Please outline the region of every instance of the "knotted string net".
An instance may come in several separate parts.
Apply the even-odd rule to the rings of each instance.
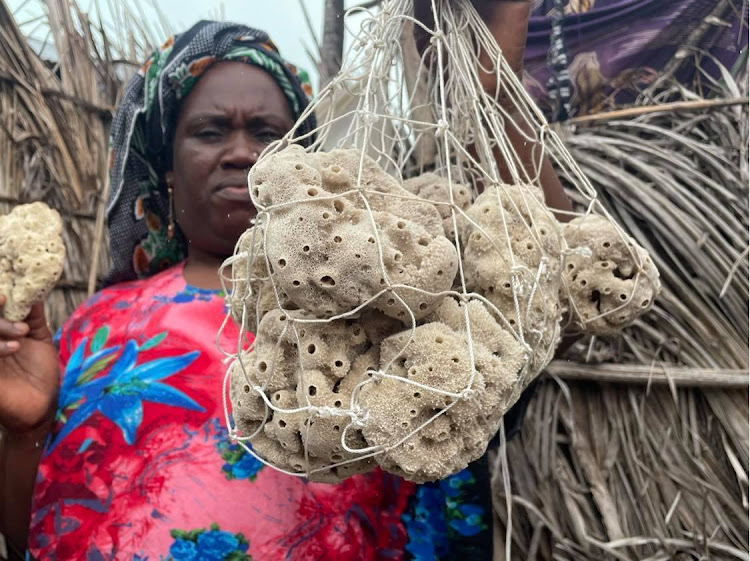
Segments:
[[[285,138],[269,146],[249,174],[249,188],[258,216],[222,269],[231,319],[241,327],[236,349],[226,350],[225,409],[230,436],[258,459],[286,473],[321,481],[336,481],[377,466],[416,482],[445,478],[482,455],[508,409],[552,358],[564,327],[592,333],[611,333],[649,308],[658,289],[658,275],[649,258],[607,215],[591,186],[510,68],[484,23],[469,1],[432,0],[433,27],[415,19],[411,0],[389,0],[376,12],[365,12],[339,75],[327,85]],[[574,216],[546,206],[541,181],[551,165],[585,204]],[[303,135],[300,126],[314,110],[320,127]],[[426,38],[420,52],[414,41],[414,29]]]

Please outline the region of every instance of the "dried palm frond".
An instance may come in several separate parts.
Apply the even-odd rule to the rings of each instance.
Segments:
[[[604,343],[612,357],[627,362],[649,363],[654,360],[687,365],[738,368],[748,366],[748,211],[747,132],[742,123],[747,120],[747,101],[734,105],[684,113],[652,113],[629,119],[602,122],[575,130],[567,139],[573,155],[598,188],[606,205],[638,242],[648,249],[661,271],[664,290],[652,313],[626,332],[616,345]],[[743,99],[738,85],[727,73],[731,85],[726,92],[727,96]]]
[[[652,311],[614,340],[583,339],[563,360],[555,361],[530,406],[522,434],[499,451],[493,477],[498,543],[503,541],[507,519],[507,501],[511,501],[512,558],[588,560],[748,559],[748,259],[747,78],[744,72],[737,76],[722,68],[722,80],[706,79],[712,100],[722,99],[728,103],[687,104],[691,109],[674,112],[669,102],[704,99],[676,85],[639,101],[629,118],[609,119],[606,114],[565,128],[567,146],[598,191],[606,206],[632,236],[649,250],[661,273],[663,292]],[[596,380],[633,381],[629,384],[581,381],[589,371]],[[503,484],[504,475],[510,482],[510,495]],[[713,374],[716,387],[740,389],[710,389]],[[665,103],[660,112],[648,106]],[[502,558],[505,545],[498,548],[498,558]]]
[[[116,1],[110,2],[110,10],[118,15],[115,32],[91,20],[73,0],[49,0],[44,3],[45,17],[35,25],[45,25],[53,41],[56,61],[44,61],[33,51],[5,3],[0,0],[0,156],[0,212],[8,212],[16,204],[41,200],[62,213],[65,222],[64,240],[68,253],[62,279],[47,301],[48,320],[56,328],[90,291],[99,275],[105,274],[109,266],[107,252],[100,250],[106,246],[103,211],[107,193],[107,136],[112,113],[124,80],[137,68],[128,58],[143,59],[155,43],[152,30],[143,28],[140,18],[132,12],[132,5]]]

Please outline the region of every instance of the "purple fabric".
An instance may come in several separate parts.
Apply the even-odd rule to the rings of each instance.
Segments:
[[[607,110],[634,100],[637,93],[658,77],[659,72],[685,42],[689,36],[716,7],[718,0],[571,0],[564,2],[567,14],[562,22],[572,85],[571,116]],[[551,114],[553,102],[548,91],[548,81],[552,75],[548,57],[552,20],[549,16],[553,0],[534,0],[525,60],[525,84],[542,108]],[[747,46],[747,8],[743,0],[733,0],[720,19],[727,24],[711,25],[697,46],[729,68],[736,62],[741,50]],[[692,58],[683,65],[677,76],[680,81],[692,89],[699,88],[700,77]],[[702,65],[714,75],[718,75],[716,66],[704,57]]]

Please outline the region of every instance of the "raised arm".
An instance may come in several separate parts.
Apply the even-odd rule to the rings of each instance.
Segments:
[[[531,7],[531,0],[471,0],[484,21],[516,76],[520,79],[523,71],[523,60],[527,38]],[[520,160],[527,170],[532,174],[535,166],[533,159],[534,144],[526,141],[523,134],[532,132],[519,114],[512,101],[508,99],[498,99],[499,103],[504,107],[511,117],[505,124],[505,132]],[[573,208],[549,159],[545,157],[542,163],[540,182],[545,194],[547,205],[554,210],[568,211]],[[428,27],[434,27],[431,0],[415,0],[415,17],[424,23]],[[494,95],[496,91],[502,91],[497,86],[497,75],[480,72],[480,80],[485,91]],[[497,149],[494,155],[501,177],[510,183],[511,179],[505,159]],[[417,43],[420,50],[425,47],[428,37],[421,35],[417,28]],[[480,59],[480,66],[487,68],[492,66],[485,52]],[[555,213],[559,221],[566,221],[570,219],[569,215],[562,213]]]
[[[0,531],[17,551],[23,551],[26,547],[33,489],[39,461],[42,453],[44,442],[51,426],[55,411],[58,382],[57,355],[46,321],[42,303],[37,303],[24,322],[12,324],[0,318],[0,412],[0,426],[3,430],[3,437],[0,443]],[[0,295],[0,307],[4,304],[5,297]]]
[[[475,6],[501,49],[504,56],[519,79],[522,77],[524,56],[531,10],[531,0],[474,0]],[[572,211],[572,206],[548,157],[544,157],[539,181],[545,193],[546,203],[552,210]],[[505,102],[506,107],[515,119],[515,123],[506,123],[506,133],[513,147],[528,170],[533,169],[532,154],[533,144],[527,143],[518,129],[525,126],[511,103]],[[496,90],[496,75],[485,74],[481,76],[483,86],[488,93]],[[510,180],[505,161],[497,151],[495,156],[501,175],[505,175],[504,179]],[[561,213],[555,213],[559,221],[568,221],[571,216]],[[488,60],[479,61],[486,64]]]

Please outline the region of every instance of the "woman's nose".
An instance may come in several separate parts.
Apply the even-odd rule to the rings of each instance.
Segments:
[[[259,156],[259,150],[254,140],[250,135],[242,134],[232,135],[230,143],[223,155],[221,163],[222,167],[246,170],[253,166],[256,162]]]

